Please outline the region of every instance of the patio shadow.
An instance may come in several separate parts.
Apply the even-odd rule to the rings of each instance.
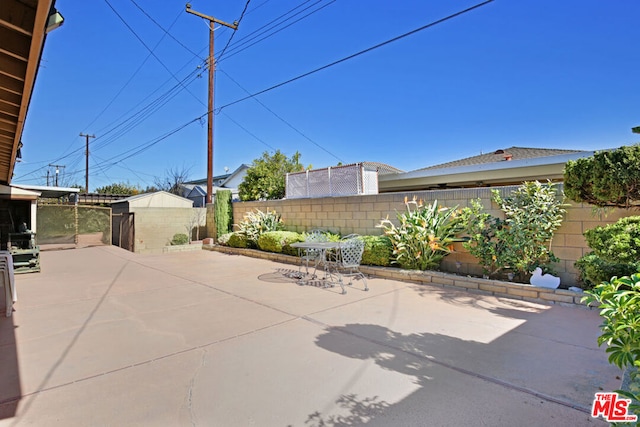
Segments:
[[[464,401],[468,399],[477,405],[479,400],[500,409],[498,425],[554,425],[561,420],[570,420],[569,425],[600,425],[601,420],[590,418],[590,404],[595,392],[611,386],[611,380],[615,375],[602,351],[602,364],[599,363],[598,349],[580,348],[574,344],[545,347],[545,342],[531,337],[531,326],[524,324],[489,343],[472,341],[435,333],[419,333],[403,334],[376,324],[351,324],[329,328],[315,339],[319,347],[352,359],[372,361],[382,369],[399,373],[412,378],[418,389],[398,402],[388,403],[378,396],[362,397],[352,394],[341,395],[335,402],[339,415],[316,412],[309,414],[305,425],[316,427],[358,425],[385,425],[390,422],[396,425],[415,425],[417,418],[430,425],[468,425],[479,416],[464,411]],[[527,412],[535,414],[535,419],[522,419]],[[504,403],[512,399],[515,405],[511,407]],[[585,352],[590,353],[586,358],[578,355]],[[492,419],[484,419],[488,426]]]

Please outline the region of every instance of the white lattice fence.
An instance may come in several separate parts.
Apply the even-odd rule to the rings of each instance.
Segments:
[[[361,164],[353,164],[351,165],[332,167],[287,174],[286,191],[286,199],[307,198],[314,198],[334,196],[345,196],[363,194],[378,194],[378,174],[377,170],[368,169]]]

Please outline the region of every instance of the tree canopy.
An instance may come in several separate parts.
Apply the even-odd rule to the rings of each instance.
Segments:
[[[101,194],[127,195],[134,195],[142,193],[143,191],[140,187],[124,182],[114,183],[101,187],[95,189],[95,192]]]
[[[243,181],[239,186],[239,198],[244,201],[261,200],[282,199],[285,195],[286,173],[303,171],[304,168],[300,161],[301,154],[297,152],[289,158],[278,150],[272,155],[265,151],[261,158],[255,159],[247,170],[246,175]]]
[[[577,202],[586,202],[599,207],[619,207],[623,208],[638,207],[640,200],[640,144],[631,146],[625,146],[614,150],[597,152],[591,157],[569,161],[565,167],[564,178],[564,192],[567,197]]]

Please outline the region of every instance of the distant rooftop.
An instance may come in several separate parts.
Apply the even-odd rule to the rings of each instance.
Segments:
[[[378,170],[378,174],[381,175],[392,174],[403,173],[404,171],[389,165],[383,163],[375,162],[370,162],[366,161],[361,163],[366,167],[374,168]]]
[[[519,160],[546,157],[567,154],[574,154],[584,152],[581,150],[552,149],[541,148],[537,148],[513,147],[501,149],[491,152],[436,165],[420,169],[418,170],[426,170],[450,168],[455,167],[476,165],[500,162],[514,160]]]

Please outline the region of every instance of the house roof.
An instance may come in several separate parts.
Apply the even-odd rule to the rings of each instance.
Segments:
[[[61,24],[62,18],[54,8],[55,0],[2,0],[0,11],[0,183],[8,184],[11,180],[21,144],[21,138],[43,49],[47,31]]]
[[[403,173],[404,171],[384,163],[366,161],[361,163],[366,167],[377,169],[379,175],[395,174],[399,173]]]
[[[513,147],[501,153],[492,152],[486,155],[482,155],[404,173],[379,176],[379,190],[383,192],[417,190],[450,187],[473,187],[491,185],[514,185],[525,181],[542,180],[559,181],[563,179],[563,173],[566,162],[593,155],[592,151],[541,149],[525,149]],[[523,156],[515,160],[516,155]]]
[[[219,175],[212,177],[213,181],[217,181],[222,180],[220,187],[224,187],[227,182],[231,180],[231,178],[245,170],[249,168],[250,166],[246,164],[242,164],[236,169],[232,173],[227,173],[223,175]],[[207,178],[202,179],[193,180],[183,183],[189,185],[204,185],[206,188],[207,182]]]
[[[448,162],[419,169],[417,170],[426,170],[450,168],[464,166],[478,165],[492,163],[507,161],[530,159],[570,154],[583,153],[592,153],[579,150],[559,149],[534,148],[520,147],[514,146],[506,149],[498,149],[492,152],[478,155]]]
[[[121,203],[129,203],[139,201],[143,199],[156,200],[160,197],[162,197],[170,199],[174,199],[179,202],[193,203],[193,201],[183,197],[164,191],[160,191],[156,192],[150,193],[145,193],[132,196],[122,199],[114,201],[111,204],[113,205]],[[150,201],[150,205],[152,204]],[[159,204],[162,205],[162,203]]]

